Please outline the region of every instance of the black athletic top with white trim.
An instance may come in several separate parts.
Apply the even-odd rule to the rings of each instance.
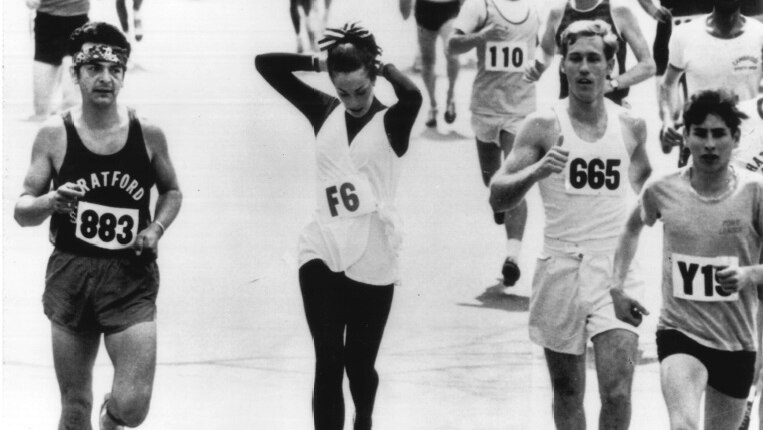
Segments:
[[[129,110],[129,128],[125,145],[114,154],[102,155],[94,153],[85,146],[75,128],[70,111],[63,115],[67,144],[66,153],[60,169],[53,179],[53,187],[57,188],[67,182],[75,183],[86,193],[80,198],[74,211],[68,214],[54,213],[51,218],[50,229],[50,240],[57,249],[78,254],[93,256],[118,256],[134,254],[130,248],[139,232],[150,223],[150,192],[156,180],[146,146],[141,125],[133,110]]]

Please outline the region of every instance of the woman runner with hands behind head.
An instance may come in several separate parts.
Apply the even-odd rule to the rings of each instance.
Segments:
[[[299,280],[308,324],[313,338],[316,356],[316,370],[313,397],[315,430],[342,429],[344,424],[343,375],[346,368],[355,409],[354,430],[370,429],[378,378],[374,365],[391,305],[395,282],[398,278],[397,256],[400,236],[394,202],[400,171],[400,159],[407,151],[410,133],[422,102],[421,93],[413,83],[392,65],[379,63],[380,49],[369,31],[355,24],[346,24],[340,29],[329,29],[319,45],[328,53],[326,62],[310,55],[270,53],[255,57],[256,68],[268,82],[307,117],[316,133],[317,185],[317,210],[313,220],[304,229],[299,241]],[[338,99],[309,86],[294,76],[293,71],[327,71],[338,94]],[[377,74],[391,82],[399,101],[388,108],[373,96]]]

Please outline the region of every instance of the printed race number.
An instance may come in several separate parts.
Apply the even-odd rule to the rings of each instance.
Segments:
[[[707,258],[691,256],[672,253],[672,273],[673,293],[674,297],[688,300],[701,301],[738,301],[739,293],[728,294],[722,291],[715,281],[716,272],[723,267],[739,264],[737,256]]]
[[[489,71],[497,71],[514,72],[523,70],[523,66],[526,60],[526,53],[523,45],[506,43],[507,42],[486,42],[486,48],[485,69]]]
[[[78,202],[75,236],[80,239],[92,245],[105,249],[114,250],[127,248],[133,243],[137,234],[139,214],[138,209],[115,208],[87,202]]]
[[[330,218],[343,217],[353,217],[363,215],[372,212],[376,209],[376,201],[374,194],[368,181],[358,175],[345,178],[334,183],[325,183],[322,188],[321,196],[318,197],[323,203],[320,211],[326,216]]]
[[[569,163],[567,178],[565,185],[568,193],[575,194],[616,194],[621,184],[620,159],[610,159],[604,160],[597,158],[593,158],[589,160],[582,158],[575,158]]]

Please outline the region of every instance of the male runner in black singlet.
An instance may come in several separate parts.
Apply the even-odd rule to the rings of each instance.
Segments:
[[[33,145],[31,164],[24,181],[22,194],[15,207],[15,218],[21,226],[39,225],[50,216],[50,237],[55,248],[48,263],[43,304],[45,313],[51,321],[54,364],[62,397],[62,408],[59,429],[89,429],[93,401],[92,372],[102,333],[114,370],[113,384],[101,407],[99,428],[108,430],[139,426],[146,417],[151,397],[156,358],[156,300],[159,278],[156,260],[158,241],[177,215],[182,198],[162,130],[136,117],[134,111],[118,104],[117,99],[123,83],[130,44],[118,29],[106,23],[88,23],[74,31],[68,44],[73,59],[72,76],[82,95],[82,104],[42,125]],[[155,184],[159,192],[152,221],[149,207],[151,189]]]

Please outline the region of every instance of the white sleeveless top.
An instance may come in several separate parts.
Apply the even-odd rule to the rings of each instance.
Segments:
[[[732,164],[740,168],[755,172],[763,173],[763,95],[756,98],[742,102],[738,105],[739,109],[750,117],[742,123],[740,129],[740,141],[738,146],[734,151],[732,157]]]
[[[573,128],[567,111],[569,99],[561,99],[552,108],[557,116],[564,141],[562,146],[570,152],[568,162],[563,172],[552,175],[538,182],[542,198],[546,219],[544,232],[545,238],[580,244],[605,241],[614,250],[617,238],[627,218],[627,204],[630,158],[623,136],[619,116],[623,109],[605,98],[607,128],[603,137],[595,142],[587,142],[578,137]]]
[[[384,109],[374,115],[349,145],[344,110],[340,105],[329,116],[317,136],[316,150],[317,168],[316,197],[317,208],[313,221],[306,226],[299,240],[299,266],[313,259],[321,259],[333,272],[344,272],[347,277],[356,281],[373,285],[385,285],[395,283],[398,278],[397,256],[400,243],[399,220],[394,204],[401,161],[390,146],[384,126]]]
[[[540,19],[534,3],[529,0],[513,1],[485,0],[486,17],[481,29],[493,23],[509,29],[509,37],[504,41],[488,41],[479,45],[477,49],[478,67],[473,86],[471,102],[471,110],[476,113],[491,115],[512,115],[523,117],[536,110],[536,93],[535,84],[523,80],[524,66],[534,63]],[[517,17],[507,16],[512,13]]]

